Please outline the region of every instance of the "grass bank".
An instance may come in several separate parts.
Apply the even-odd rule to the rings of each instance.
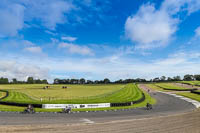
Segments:
[[[111,96],[105,99],[102,100],[106,101],[104,100],[109,100],[115,102],[123,102],[132,101],[140,99],[142,95],[142,91],[137,87],[138,86],[133,84],[129,84],[125,86],[124,89],[121,90],[117,93],[112,94]],[[155,105],[156,101],[153,97],[152,99],[151,96],[145,92],[144,91],[145,97],[146,98],[143,102],[136,104],[131,105],[133,106],[119,107],[102,108],[90,109],[73,109],[73,111],[92,111],[109,110],[124,109],[140,107],[144,107],[146,104],[148,102]],[[3,111],[23,111],[24,109],[24,107],[9,106],[5,105],[0,105],[0,110]],[[36,108],[36,111],[39,112],[58,112],[62,110],[60,109],[46,109]],[[15,96],[11,96],[17,99],[26,99],[33,100],[26,97],[28,96],[24,95],[22,96],[21,94],[15,93]],[[20,97],[15,97],[18,96]]]
[[[173,84],[174,83],[156,83],[155,85],[159,87],[164,89],[165,90],[172,90],[173,92],[173,90],[177,91],[181,91],[192,90],[189,88],[187,88]]]
[[[200,85],[200,81],[179,81],[179,83],[183,83],[192,85],[196,86],[194,85]]]
[[[195,100],[200,102],[200,95],[188,92],[183,92],[185,93],[177,93],[175,94],[179,95],[190,98],[191,99]]]
[[[13,90],[7,90],[9,93],[8,97],[7,97],[1,101],[10,102],[20,103],[39,104],[64,104],[69,103],[78,104],[97,103],[120,103],[132,101],[140,99],[142,97],[142,93],[141,91],[136,85],[132,84],[127,84],[127,85],[120,89],[115,90],[117,91],[112,91],[108,93],[104,93],[99,95],[86,97],[76,97],[69,99],[67,97],[65,98],[59,98],[59,96],[56,98],[51,97],[51,95],[49,95],[49,99],[47,100],[40,100],[34,99],[32,94],[27,95],[27,93],[23,93],[19,91]],[[84,91],[89,93],[89,90],[87,89],[87,85]],[[72,94],[77,92],[75,91],[71,91]],[[50,90],[45,90],[48,94],[48,91],[52,91]],[[109,86],[112,88],[113,86]],[[59,91],[61,90],[56,90]],[[96,87],[95,85],[94,87]],[[107,92],[106,90],[105,92]],[[115,84],[114,86],[115,87]]]

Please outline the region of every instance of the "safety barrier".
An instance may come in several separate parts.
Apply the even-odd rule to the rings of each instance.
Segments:
[[[193,91],[198,89],[173,89],[163,88],[165,90],[178,91]],[[161,88],[163,87],[159,87]]]
[[[190,92],[196,94],[200,95],[200,91],[191,90],[193,91]]]
[[[97,103],[95,104],[44,104],[43,103],[42,108],[49,109],[56,109],[69,107],[74,108],[103,108],[110,107],[110,103]]]

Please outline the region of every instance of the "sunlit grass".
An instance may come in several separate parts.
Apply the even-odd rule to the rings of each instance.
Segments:
[[[148,94],[149,93],[144,92],[145,96],[145,100],[143,102],[136,104],[131,105],[133,106],[116,107],[103,108],[87,109],[74,109],[71,111],[94,111],[109,110],[125,109],[127,109],[141,107],[145,107],[147,103],[147,102],[153,104],[157,103],[155,102],[157,101]],[[14,111],[21,112],[26,108],[22,107],[12,106],[4,105],[0,105],[0,111]],[[37,112],[59,112],[63,110],[60,109],[49,109],[35,108]]]
[[[188,92],[183,92],[185,93],[176,93],[176,94],[186,97],[190,98],[194,100],[196,100],[200,102],[200,95]]]
[[[180,83],[184,83],[192,85],[200,85],[200,81],[180,81]]]
[[[44,99],[41,101],[38,99],[36,99],[32,96],[35,94],[29,93],[25,93],[27,90],[30,91],[29,89],[20,89],[24,91],[17,91],[14,89],[9,89],[9,96],[2,100],[3,101],[9,102],[24,103],[36,104],[53,103],[55,104],[56,103],[62,104],[67,103],[79,104],[88,103],[121,103],[130,101],[134,101],[139,99],[142,97],[142,93],[140,89],[134,84],[127,84],[126,86],[122,85],[113,85],[92,86],[92,87],[101,89],[102,86],[106,87],[108,86],[111,88],[118,86],[116,87],[124,87],[116,90],[117,91],[111,91],[113,92],[106,93],[107,91],[102,90],[104,93],[100,92],[103,94],[92,96],[84,97],[76,97],[70,98],[66,97],[66,98],[57,96],[56,98],[52,98],[50,94],[49,98],[50,97],[49,99]],[[84,91],[85,95],[86,96],[88,91],[92,91],[91,90],[87,88],[89,86],[80,85],[75,85],[75,89],[78,86],[79,90],[81,87],[81,91],[85,90]],[[72,91],[69,93],[72,93],[71,95],[75,95],[73,93],[77,93],[77,91]],[[52,91],[47,89],[46,92],[50,91]],[[74,86],[71,85],[72,89]],[[82,88],[82,86],[86,87],[85,88]],[[79,95],[82,95],[80,92]],[[59,89],[56,91],[60,91]],[[41,96],[43,95],[41,94],[40,94]],[[98,93],[93,93],[96,94]]]
[[[155,85],[161,88],[175,90],[186,90],[190,88],[187,88],[173,84],[174,83],[156,83]]]

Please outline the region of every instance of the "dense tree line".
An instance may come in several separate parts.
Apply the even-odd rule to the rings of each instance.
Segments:
[[[34,79],[33,77],[28,77],[27,82],[25,83],[32,84],[48,84],[48,81],[46,79],[42,80],[38,79]]]
[[[97,80],[93,81],[91,80],[87,80],[83,78],[79,79],[60,79],[58,78],[54,79],[54,84],[107,84],[111,83],[109,84],[114,84],[116,83],[121,84],[137,82],[164,82],[179,81],[183,81],[181,80],[188,81],[192,81],[196,80],[200,81],[200,75],[190,75],[189,74],[185,75],[182,79],[180,76],[168,77],[163,76],[154,78],[154,79],[149,80],[137,78],[138,79],[124,79],[124,80],[122,79],[111,82],[108,78],[106,78],[103,80]]]
[[[0,84],[8,84],[9,82],[8,78],[5,78],[1,77],[0,80]]]
[[[167,77],[163,76],[159,78],[160,77],[155,78],[149,81],[156,82],[163,82],[167,81],[165,82],[174,81],[200,81],[200,75],[199,74],[195,75],[186,74],[188,75],[184,75],[183,80],[180,76],[176,76],[172,78],[171,77]]]
[[[79,79],[60,79],[56,78],[55,80],[54,78],[54,84],[110,84],[119,83],[119,84],[123,83],[127,83],[140,82],[146,82],[146,80],[144,79],[138,79],[140,78],[136,79],[128,79],[122,80],[122,79],[112,82],[107,78],[106,78],[103,80],[97,80],[91,81],[93,80],[87,80],[83,78]]]
[[[152,82],[164,82],[177,81],[181,81],[182,80],[180,76],[169,77],[161,76],[162,77],[157,77],[153,79],[149,80]]]
[[[149,80],[137,78],[138,79],[120,79],[112,82],[107,78],[106,78],[103,80],[87,80],[83,78],[79,79],[60,79],[58,78],[54,79],[54,84],[113,84],[118,83],[118,84],[138,82],[164,82],[179,81],[183,81],[181,80],[188,81],[193,81],[195,80],[200,81],[200,74],[194,75],[186,74],[182,79],[180,76],[168,77],[163,76],[154,78],[154,79]],[[8,78],[5,78],[1,77],[0,80],[0,84],[48,84],[48,81],[46,79],[40,80],[42,79],[35,79],[32,77],[28,77],[26,81],[19,81],[15,78],[13,78],[10,82]]]
[[[79,79],[60,79],[56,78],[55,80],[54,78],[54,84],[101,84],[106,83],[104,84],[111,83],[111,81],[107,78],[106,78],[103,80],[97,80],[93,81],[91,80],[87,80],[83,78]]]
[[[46,79],[42,80],[38,79],[34,79],[33,77],[28,77],[26,81],[19,81],[15,78],[13,78],[10,82],[8,78],[5,78],[1,77],[0,80],[0,84],[48,84],[48,81]]]

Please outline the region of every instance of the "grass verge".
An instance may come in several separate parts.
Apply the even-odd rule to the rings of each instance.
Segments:
[[[126,109],[141,107],[145,107],[147,102],[153,104],[157,103],[155,102],[157,101],[148,94],[149,93],[144,92],[145,96],[145,100],[143,102],[136,104],[131,105],[133,106],[116,107],[104,108],[87,109],[74,109],[71,111],[95,111],[110,110]],[[22,107],[11,106],[5,105],[0,105],[0,111],[11,111],[20,112],[24,110],[26,108]],[[59,112],[62,110],[60,109],[46,109],[36,108],[36,112]]]
[[[192,89],[182,87],[180,86],[175,85],[172,83],[156,83],[155,85],[161,88],[170,90],[174,91],[172,90],[178,91],[178,90],[182,91],[186,90],[190,90]]]
[[[0,98],[4,98],[2,97],[6,96],[6,92],[0,92]]]
[[[53,99],[41,101],[33,99],[32,96],[25,94],[21,92],[17,92],[12,90],[8,90],[9,92],[9,96],[4,99],[1,100],[5,102],[17,103],[21,103],[36,104],[67,104],[65,103],[72,104],[80,104],[99,103],[121,103],[125,102],[134,101],[139,99],[142,97],[142,93],[140,89],[134,84],[127,84],[125,87],[119,90],[113,92],[100,95],[96,96],[92,96],[84,98],[85,97],[78,99],[80,98],[68,99]]]
[[[159,87],[159,86],[154,85],[156,84],[146,84],[146,86],[156,91],[161,91],[168,92],[170,90],[164,90],[164,89]]]
[[[200,81],[179,81],[179,83],[183,83],[193,85],[200,85]]]
[[[191,99],[195,100],[200,102],[200,95],[188,92],[185,92],[181,93],[177,93],[175,94],[179,95],[190,98]]]

